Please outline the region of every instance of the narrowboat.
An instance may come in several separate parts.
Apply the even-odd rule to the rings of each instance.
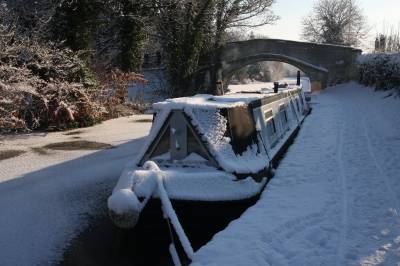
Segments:
[[[143,147],[136,159],[122,174],[108,201],[109,214],[116,226],[123,228],[131,228],[142,222],[146,228],[152,224],[152,220],[165,218],[174,230],[189,258],[193,251],[188,245],[188,239],[185,233],[195,229],[199,226],[205,227],[217,220],[227,222],[240,216],[243,211],[256,202],[260,194],[271,177],[278,161],[287,146],[298,130],[309,111],[301,85],[275,83],[273,87],[264,88],[257,91],[228,93],[220,96],[201,94],[190,97],[169,99],[152,105],[155,112],[152,127]]]

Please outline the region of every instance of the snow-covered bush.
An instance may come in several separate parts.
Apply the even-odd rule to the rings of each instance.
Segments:
[[[359,56],[357,61],[359,69],[359,79],[362,84],[369,86],[374,86],[378,90],[388,90],[395,89],[400,92],[400,53],[394,53],[390,54],[386,53],[373,53],[371,54],[366,54]]]
[[[0,0],[0,133],[25,132],[38,129],[45,130],[60,130],[68,128],[89,126],[105,119],[112,118],[124,114],[136,112],[124,102],[127,86],[139,82],[145,82],[143,76],[109,69],[101,71],[82,56],[83,51],[72,51],[61,44],[43,40],[33,32],[28,36],[19,30],[13,18],[15,14],[8,9],[4,1]],[[125,106],[127,110],[121,108]]]
[[[6,65],[0,65],[0,133],[4,133],[22,131],[27,131],[37,129],[63,129],[72,127],[87,126],[91,125],[101,120],[105,111],[102,107],[91,99],[81,84],[62,81],[46,81],[33,74],[29,69]]]

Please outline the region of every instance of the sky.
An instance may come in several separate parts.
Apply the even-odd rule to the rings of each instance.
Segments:
[[[301,40],[301,24],[302,18],[310,14],[311,11],[316,0],[276,0],[271,9],[281,18],[273,25],[267,25],[254,30],[255,34],[260,34],[268,36],[270,38],[275,38],[291,40]],[[400,0],[357,0],[358,6],[362,9],[363,13],[367,18],[368,25],[370,30],[368,39],[365,41],[362,48],[367,49],[373,47],[373,39],[377,32],[382,32],[384,28],[388,28],[391,26],[400,27]]]

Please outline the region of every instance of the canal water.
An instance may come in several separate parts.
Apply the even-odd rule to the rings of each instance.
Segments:
[[[105,206],[106,199],[104,199],[104,208],[101,215],[91,221],[89,227],[71,242],[58,266],[74,266],[79,265],[92,266],[168,266],[173,264],[168,248],[171,243],[171,234],[167,222],[163,217],[159,200],[150,200],[142,212],[138,223],[134,229],[121,229],[116,227],[109,218]],[[172,201],[173,206],[186,233],[195,251],[210,241],[215,234],[225,228],[233,220],[237,219],[249,207],[257,202],[260,195],[248,199],[239,201],[190,203],[178,201]],[[274,161],[273,167],[277,167],[298,133],[298,128],[283,146]],[[183,265],[188,265],[190,261],[186,256],[173,229],[172,238],[174,238],[179,256]]]
[[[171,242],[171,237],[167,222],[163,218],[159,201],[150,201],[142,212],[139,222],[134,229],[119,229],[111,221],[104,210],[103,214],[90,222],[90,226],[76,238],[72,242],[64,254],[63,259],[58,265],[63,266],[71,266],[82,265],[89,266],[94,265],[98,266],[107,265],[123,266],[127,265],[140,266],[145,265],[164,266],[173,265],[169,251],[169,246]],[[174,207],[186,233],[195,251],[211,240],[214,234],[222,230],[233,220],[238,218],[246,209],[257,201],[258,197],[257,197],[234,204],[228,202],[203,204],[194,209],[190,204],[175,202]],[[191,262],[186,256],[173,229],[172,233],[179,256],[183,265],[187,265]]]

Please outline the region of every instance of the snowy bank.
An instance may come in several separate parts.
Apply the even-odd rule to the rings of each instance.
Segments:
[[[260,200],[237,220],[231,222],[227,228],[215,235],[211,241],[194,254],[193,266],[214,265],[377,265],[396,265],[400,260],[400,218],[398,214],[400,203],[400,167],[398,163],[400,159],[400,104],[397,98],[383,98],[384,94],[354,83],[349,83],[330,88],[315,96],[314,110],[305,122],[298,136],[278,168],[275,176],[268,185]]]

